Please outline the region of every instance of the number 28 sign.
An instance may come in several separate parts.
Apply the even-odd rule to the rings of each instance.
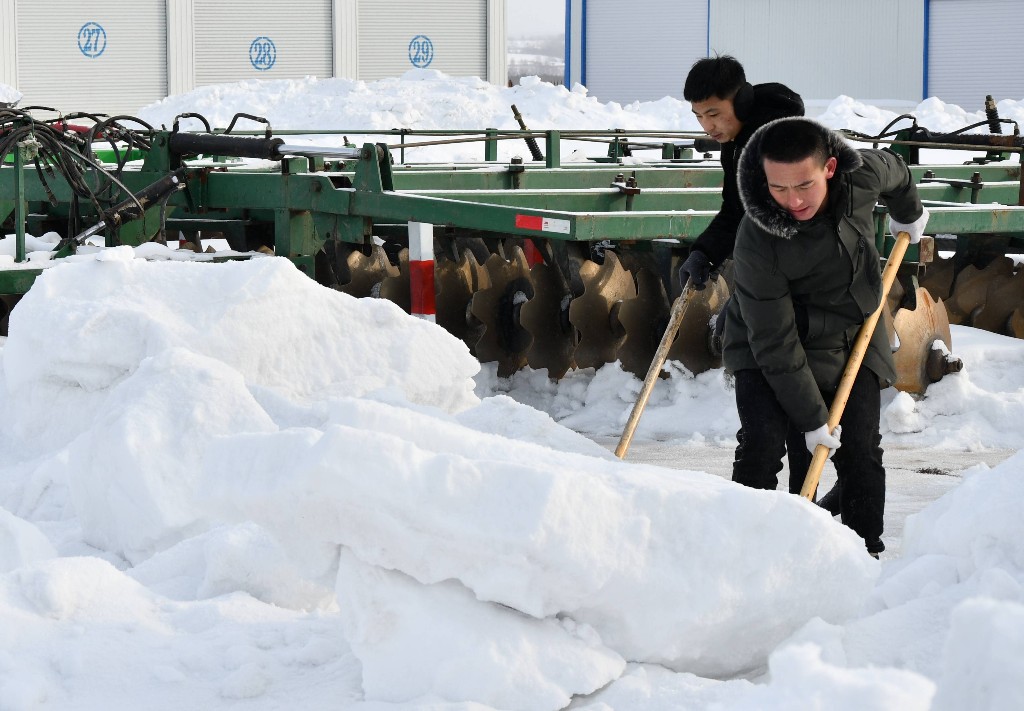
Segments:
[[[272,68],[276,62],[277,56],[276,44],[268,37],[261,36],[254,39],[250,45],[249,52],[249,59],[252,66],[259,71],[266,71]]]

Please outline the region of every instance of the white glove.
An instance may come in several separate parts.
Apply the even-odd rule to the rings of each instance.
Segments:
[[[899,232],[904,231],[908,233],[910,237],[910,244],[917,244],[923,235],[925,227],[929,218],[929,213],[927,209],[923,208],[922,215],[915,221],[909,224],[904,224],[896,221],[890,215],[888,224],[890,233],[895,237]]]
[[[814,430],[804,433],[807,449],[813,454],[818,445],[826,445],[829,449],[829,458],[833,455],[834,451],[840,447],[841,427],[838,425],[833,429],[832,434],[828,434],[827,423]]]

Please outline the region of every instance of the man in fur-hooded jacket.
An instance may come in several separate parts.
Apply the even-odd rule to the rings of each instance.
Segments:
[[[827,430],[828,411],[860,325],[877,307],[883,295],[873,216],[876,200],[884,202],[891,212],[890,231],[909,231],[913,243],[921,238],[927,219],[910,172],[900,158],[887,150],[853,150],[840,135],[807,118],[784,118],[765,125],[752,136],[739,161],[738,187],[747,212],[739,227],[734,253],[736,290],[726,312],[724,364],[735,373],[737,405],[741,426],[732,479],[755,488],[775,489],[787,438],[803,434],[807,449],[800,454],[804,473],[817,444],[832,449],[841,489],[841,520],[864,538],[868,552],[877,557],[882,545],[885,480],[879,429],[880,389],[894,383],[895,371],[885,328],[875,330],[839,425],[832,433]]]

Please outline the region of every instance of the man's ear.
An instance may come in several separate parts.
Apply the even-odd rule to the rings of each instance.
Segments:
[[[827,159],[825,166],[826,178],[831,180],[836,170],[838,161],[834,156]]]

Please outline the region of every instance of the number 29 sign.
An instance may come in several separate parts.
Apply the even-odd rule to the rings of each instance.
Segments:
[[[410,42],[408,48],[408,57],[413,66],[420,68],[424,68],[430,65],[434,56],[434,48],[430,39],[424,35],[416,35]]]

